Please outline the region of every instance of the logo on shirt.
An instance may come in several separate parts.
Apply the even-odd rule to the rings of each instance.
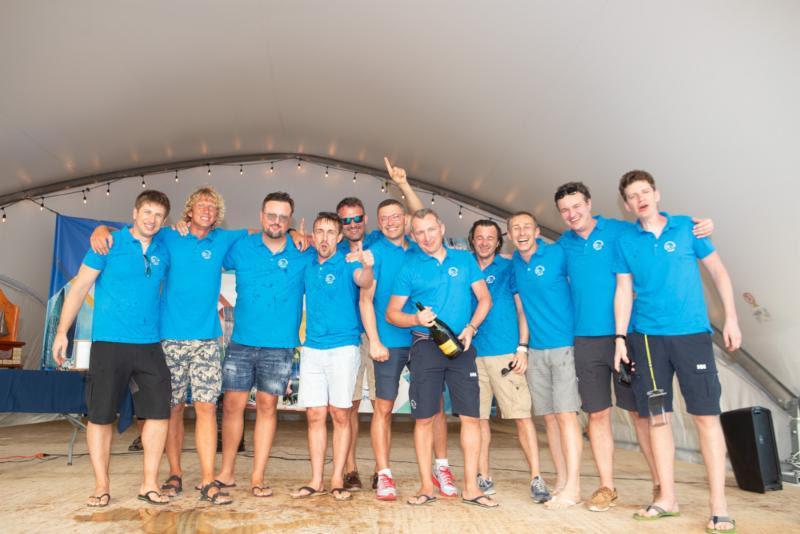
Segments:
[[[282,259],[279,259],[277,265],[278,263],[279,268],[284,269],[286,269],[288,265],[288,259],[284,258],[280,258]]]
[[[537,265],[534,270],[534,273],[538,276],[543,276],[543,275],[545,272],[545,267],[542,265]]]
[[[206,260],[208,260],[212,257],[212,253],[211,250],[203,250],[201,253],[201,257]]]
[[[336,278],[334,274],[330,273],[326,275],[324,280],[329,285],[334,283]]]
[[[664,250],[667,252],[671,253],[675,251],[677,247],[676,248],[676,243],[673,241],[668,241],[664,243]]]
[[[495,275],[489,275],[486,279],[487,284],[492,284],[494,283],[496,279]]]
[[[155,266],[159,265],[160,261],[160,259],[156,256],[151,256],[150,261],[151,265]]]
[[[454,267],[450,267],[448,270],[448,272],[449,276],[454,277],[458,276],[458,268]]]
[[[593,242],[592,246],[594,250],[599,251],[604,247],[604,243],[603,241],[598,239]]]

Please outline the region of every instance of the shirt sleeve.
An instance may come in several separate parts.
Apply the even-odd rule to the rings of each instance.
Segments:
[[[236,259],[238,255],[238,250],[243,244],[243,242],[236,241],[227,252],[223,261],[223,270],[236,270]]]
[[[506,276],[510,277],[509,278],[509,286],[510,292],[514,295],[519,293],[516,278],[515,271],[513,266],[514,265],[510,263],[508,267]]]
[[[468,264],[469,266],[469,270],[468,272],[470,285],[476,281],[486,279],[482,270],[481,270],[476,258],[471,254],[469,254]]]
[[[699,259],[703,259],[715,251],[715,249],[709,237],[705,237],[701,239],[698,238],[692,234],[692,244],[693,250],[695,254]]]
[[[411,295],[413,278],[412,273],[411,263],[407,257],[404,261],[399,271],[392,288],[392,295],[403,296],[409,297]]]
[[[618,239],[615,245],[613,258],[612,269],[615,274],[630,274],[631,271],[623,251],[623,239]]]
[[[100,271],[104,270],[107,263],[107,255],[101,255],[94,252],[93,250],[89,249],[84,258],[82,263],[92,268]]]

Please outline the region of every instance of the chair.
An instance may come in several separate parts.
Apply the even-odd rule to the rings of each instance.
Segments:
[[[8,300],[2,290],[0,290],[0,311],[4,312],[2,315],[4,316],[8,334],[0,337],[0,368],[19,368],[22,366],[21,357],[22,352],[21,348],[26,344],[17,339],[19,317],[20,307]],[[10,357],[6,358],[8,350],[10,353]]]

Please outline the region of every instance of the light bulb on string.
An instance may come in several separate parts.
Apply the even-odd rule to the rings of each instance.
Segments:
[[[210,176],[212,173],[210,163],[208,163],[207,166],[207,174]]]
[[[386,191],[386,187],[384,183],[382,183],[381,188],[381,193],[385,193]]]
[[[270,162],[270,167],[269,171],[270,173],[274,173],[274,167],[273,162]]]
[[[83,204],[87,204],[87,201],[86,190],[83,190]]]
[[[43,211],[45,206],[44,203],[44,197],[41,197],[40,204],[40,211]]]
[[[106,197],[111,195],[110,184],[111,183],[107,183]]]
[[[463,214],[462,209],[463,209],[461,205],[459,205],[459,209],[458,214],[459,219],[463,219]]]
[[[435,196],[433,193],[431,196],[431,205],[435,205]]]
[[[302,160],[299,158],[298,157],[297,168],[298,170],[302,168]]]
[[[241,165],[240,163],[240,176],[244,174],[243,167],[242,163]]]
[[[3,206],[2,211],[2,223],[6,223],[7,219],[5,209]]]
[[[329,167],[327,166],[326,165],[325,172],[324,176],[327,178],[329,177]]]
[[[144,175],[141,175],[142,180],[141,182],[141,186],[142,188],[146,188],[146,184],[145,180]]]
[[[176,168],[174,179],[175,183],[179,183],[179,178],[178,171]]]
[[[357,174],[355,171],[352,179],[353,183],[356,183],[357,179]]]
[[[402,200],[405,200],[406,197],[404,193],[401,193],[401,196]]]

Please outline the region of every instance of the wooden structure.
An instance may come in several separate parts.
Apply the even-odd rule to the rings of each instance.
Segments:
[[[4,293],[0,289],[0,311],[2,311],[8,332],[6,336],[0,336],[0,368],[19,368],[22,366],[21,357],[22,352],[21,348],[26,344],[18,340],[17,336],[19,317],[19,306],[14,304],[8,300]]]

